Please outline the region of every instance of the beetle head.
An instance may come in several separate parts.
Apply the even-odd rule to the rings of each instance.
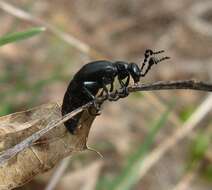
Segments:
[[[141,71],[138,65],[134,63],[130,63],[128,66],[128,70],[130,73],[130,74],[132,77],[134,81],[134,83],[135,83],[139,82],[141,74]]]

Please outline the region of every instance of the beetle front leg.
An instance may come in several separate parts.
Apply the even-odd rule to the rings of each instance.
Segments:
[[[119,80],[119,84],[120,82],[122,92],[120,93],[119,94],[119,98],[124,98],[128,96],[129,95],[129,91],[128,91],[127,87],[129,84],[130,77],[129,74],[125,83],[121,80]]]
[[[130,75],[129,74],[125,83],[126,88],[129,84],[130,79]]]
[[[129,92],[127,86],[125,86],[120,90],[122,90],[119,94],[120,99],[121,98],[124,98],[128,96],[129,94]]]
[[[101,93],[99,94],[101,95],[102,94],[102,96],[105,91],[108,100],[111,101],[116,101],[120,98],[116,96],[118,95],[115,94],[115,96],[109,92],[112,92],[114,88],[113,83],[114,83],[114,79],[111,79],[110,88],[110,89],[109,91],[106,85],[106,81],[105,83],[104,77],[103,80],[102,85],[103,89]]]
[[[117,89],[114,93],[110,94],[109,99],[111,101],[116,101],[120,99]],[[111,93],[113,91],[114,85],[113,86],[114,80],[111,84],[110,91]]]
[[[103,84],[103,88],[104,92],[106,92],[107,99],[110,101],[115,101],[118,99],[115,97],[111,96],[111,95],[108,90],[105,84]]]
[[[85,85],[83,88],[83,89],[87,96],[93,100],[95,99],[95,97],[86,87]]]
[[[110,85],[110,90],[108,91],[112,92],[114,89],[114,80],[113,80]]]
[[[101,96],[102,96],[104,92],[108,93],[109,95],[110,97],[110,93],[113,92],[114,88],[114,80],[112,80],[111,84],[110,82],[110,86],[109,93],[108,90],[105,84],[103,84],[103,88],[104,87],[101,93],[100,92]]]

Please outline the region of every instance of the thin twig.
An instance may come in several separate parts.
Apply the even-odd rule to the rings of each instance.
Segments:
[[[164,90],[174,90],[179,89],[196,90],[210,92],[212,91],[212,84],[207,83],[205,82],[193,80],[180,80],[178,81],[159,81],[154,83],[144,84],[136,84],[132,86],[129,86],[128,89],[129,93],[141,91],[147,91]],[[105,96],[101,96],[103,97],[99,97],[94,100],[98,103],[103,103],[108,98]],[[121,91],[116,91],[112,93],[111,92],[111,96],[123,95]]]
[[[161,90],[165,90],[182,89],[189,89],[193,90],[208,91],[212,91],[212,84],[211,84],[204,82],[193,80],[182,80],[178,81],[161,81],[153,83],[147,84],[143,84],[134,86],[130,88],[129,89],[130,92],[141,91],[146,91]]]

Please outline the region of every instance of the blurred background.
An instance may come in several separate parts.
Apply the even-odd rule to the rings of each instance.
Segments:
[[[62,102],[63,96],[69,82],[74,74],[85,64],[90,61],[99,59],[120,60],[139,63],[143,60],[143,54],[146,48],[157,50],[164,49],[171,60],[162,63],[154,67],[141,82],[146,83],[161,80],[176,80],[195,79],[203,81],[212,82],[212,1],[196,0],[180,0],[176,1],[164,0],[100,0],[62,0],[58,1],[28,0],[7,0],[5,6],[4,1],[0,1],[0,36],[12,32],[22,31],[37,26],[45,26],[47,30],[33,38],[1,47],[0,52],[0,116],[27,109],[49,102]],[[181,190],[212,190],[212,184],[212,117],[210,110],[212,105],[206,102],[212,98],[210,94],[203,92],[180,90],[135,93],[120,101],[106,103],[101,116],[97,117],[93,124],[89,137],[89,145],[102,153],[103,159],[93,152],[82,152],[71,158],[64,173],[57,184],[56,189],[60,190],[73,189],[94,190],[110,189]],[[51,176],[58,172],[58,166],[49,172],[38,176],[20,189],[45,189],[51,182]],[[183,128],[188,126],[194,129],[184,132]]]

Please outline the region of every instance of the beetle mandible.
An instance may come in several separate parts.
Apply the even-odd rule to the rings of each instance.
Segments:
[[[140,69],[139,65],[135,63],[128,63],[123,61],[119,61],[113,62],[105,60],[101,60],[88,63],[81,68],[74,76],[69,85],[65,93],[62,106],[62,115],[66,115],[66,114],[83,105],[95,99],[95,97],[101,89],[100,97],[105,93],[109,101],[115,101],[121,98],[127,97],[129,93],[127,89],[130,79],[130,75],[135,83],[140,82],[140,78],[145,76],[154,64],[156,64],[166,59],[169,59],[169,57],[156,58],[154,55],[159,54],[164,52],[163,50],[154,52],[150,49],[147,49],[144,54],[144,60],[142,65]],[[80,113],[75,116],[64,123],[69,132],[73,134],[80,118],[82,113]],[[123,92],[116,97],[112,97],[110,94],[114,89],[114,81],[116,76]],[[143,69],[146,64],[148,64],[146,71],[142,73]],[[107,85],[110,85],[110,89],[108,91]],[[95,105],[96,109],[100,109]]]

